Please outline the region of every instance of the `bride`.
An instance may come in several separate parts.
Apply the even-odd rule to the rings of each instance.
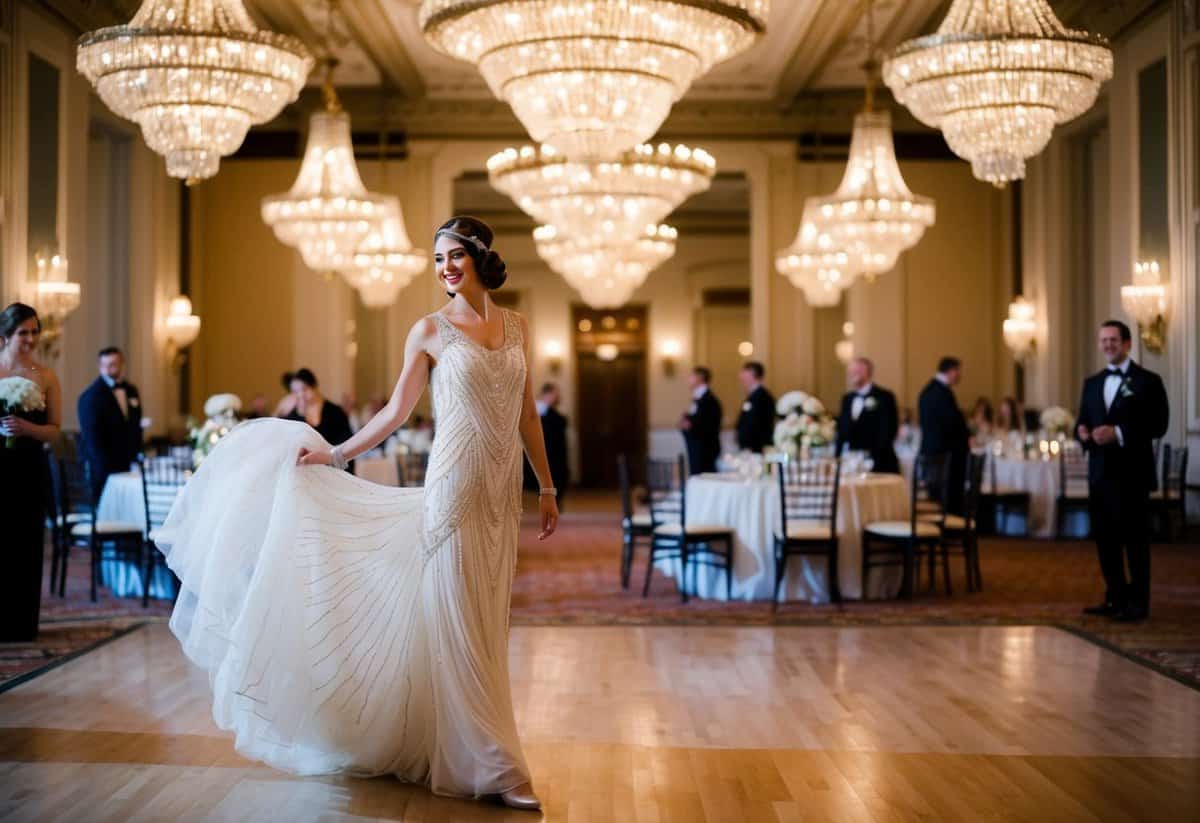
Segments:
[[[493,231],[478,219],[456,216],[436,231],[435,272],[451,298],[443,308],[417,322],[407,337],[403,369],[389,403],[349,440],[333,449],[306,423],[266,419],[241,424],[218,444],[183,491],[156,541],[183,585],[169,625],[189,658],[209,672],[216,724],[235,733],[239,753],[298,774],[393,775],[454,796],[498,795],[515,808],[539,809],[517,733],[510,694],[507,647],[511,585],[517,559],[523,445],[540,483],[540,540],[555,532],[558,514],[527,365],[528,331],[524,318],[496,306],[487,292],[505,281],[505,264],[491,247]],[[423,490],[378,486],[337,469],[386,439],[408,416],[429,383],[437,427]]]

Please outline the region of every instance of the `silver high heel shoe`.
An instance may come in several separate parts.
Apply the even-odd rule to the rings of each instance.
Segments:
[[[536,811],[541,809],[541,803],[528,782],[510,790],[502,793],[501,798],[506,806],[516,809]]]

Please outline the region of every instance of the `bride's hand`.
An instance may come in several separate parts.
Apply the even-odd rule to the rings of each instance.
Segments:
[[[541,531],[538,537],[539,540],[543,540],[552,535],[556,530],[559,517],[559,513],[555,497],[547,494],[539,497],[539,504],[541,520]]]
[[[332,453],[328,450],[311,450],[301,447],[300,454],[297,463],[299,465],[332,465]]]

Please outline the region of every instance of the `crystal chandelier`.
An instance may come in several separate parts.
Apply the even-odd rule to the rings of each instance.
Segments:
[[[25,300],[38,308],[41,321],[41,333],[38,345],[43,355],[49,358],[57,358],[59,351],[58,344],[64,330],[67,317],[81,305],[81,283],[69,280],[69,265],[67,259],[60,253],[48,249],[35,254],[36,278],[25,290],[26,294]]]
[[[1079,116],[1094,104],[1100,84],[1112,77],[1113,57],[1104,37],[1064,28],[1045,0],[955,0],[937,33],[902,44],[884,64],[883,80],[920,121],[942,130],[953,152],[970,161],[976,177],[999,186],[1024,177],[1026,159],[1043,151],[1055,125]]]
[[[663,143],[656,148],[645,143],[609,162],[582,162],[570,160],[550,146],[509,148],[488,160],[489,179],[494,187],[511,197],[523,211],[540,223],[553,225],[566,236],[593,246],[632,243],[638,239],[647,225],[657,224],[687,198],[708,188],[715,173],[715,160],[704,150]]]
[[[129,24],[105,28],[83,35],[77,43],[77,69],[93,84],[104,103],[117,114],[138,124],[150,149],[166,157],[168,175],[193,181],[215,176],[221,157],[237,151],[250,127],[270,120],[297,97],[314,62],[302,43],[293,38],[257,29],[240,0],[144,0]]]
[[[874,52],[873,1],[868,0],[866,12],[868,56],[863,66],[866,76],[864,110],[855,117],[849,155],[842,181],[834,194],[809,199],[822,225],[827,228],[835,243],[846,250],[856,270],[870,278],[893,269],[901,253],[916,244],[935,219],[935,208],[931,198],[914,195],[903,180],[895,154],[890,112],[873,109],[875,73],[878,66]]]
[[[1002,333],[1005,343],[1016,360],[1021,363],[1035,348],[1037,330],[1035,305],[1019,294],[1008,306],[1008,317],[1002,321]]]
[[[264,197],[262,204],[262,216],[281,242],[298,249],[306,265],[316,271],[337,271],[350,261],[371,230],[379,227],[387,210],[387,198],[367,191],[359,175],[352,146],[349,115],[342,110],[329,78],[335,61],[330,60],[324,89],[326,109],[312,115],[304,157],[298,177],[289,192]]]
[[[372,309],[392,304],[399,291],[409,284],[425,267],[428,259],[425,250],[414,249],[407,233],[398,199],[390,196],[385,202],[385,216],[378,228],[371,231],[347,264],[338,268],[345,280],[359,292],[365,305]]]
[[[418,19],[426,39],[444,54],[477,64],[494,95],[508,103],[535,141],[548,143],[574,159],[612,158],[653,137],[672,107],[702,73],[748,48],[765,29],[770,0],[481,0],[423,0]]]
[[[583,296],[585,302],[594,308],[616,308],[629,300],[635,290],[643,284],[651,272],[674,255],[678,230],[666,225],[651,225],[645,227],[642,235],[632,244],[592,244],[586,240],[581,242],[559,231],[556,226],[546,225],[535,229],[534,236],[538,252],[547,264]]]
[[[794,286],[804,292],[807,302],[814,306],[833,306],[840,301],[842,291],[850,286],[859,272],[854,259],[845,249],[837,245],[829,231],[815,217],[815,205],[806,201],[800,228],[794,241],[789,247],[777,253],[775,264],[777,271],[788,278]]]
[[[822,224],[826,226],[834,242],[849,251],[861,273],[872,276],[891,270],[902,252],[916,244],[935,219],[935,207],[932,199],[912,194],[901,175],[894,151],[890,112],[867,110],[856,115],[847,165],[839,188],[832,195],[810,198]]]
[[[1168,297],[1167,284],[1163,282],[1159,263],[1154,260],[1135,262],[1132,285],[1120,286],[1121,307],[1137,322],[1141,340],[1151,352],[1161,353],[1165,344],[1166,320],[1168,309]]]

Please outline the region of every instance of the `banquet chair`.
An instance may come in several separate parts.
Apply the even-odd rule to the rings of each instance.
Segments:
[[[647,460],[647,488],[653,530],[646,575],[643,590],[643,597],[647,596],[655,561],[665,559],[678,559],[680,571],[678,586],[683,603],[688,603],[687,574],[690,567],[695,578],[698,565],[705,565],[726,570],[726,598],[731,598],[734,541],[732,528],[720,525],[687,524],[686,509],[686,490],[687,474],[685,457],[681,454],[676,461]]]
[[[1031,495],[1028,491],[1002,485],[998,482],[997,475],[996,455],[989,449],[984,452],[983,481],[980,491],[980,509],[993,513],[993,520],[987,524],[990,533],[992,524],[999,520],[998,533],[1007,534],[1009,518],[1014,514],[1022,516],[1025,524],[1025,537],[1028,533],[1031,502]]]
[[[777,474],[781,500],[779,529],[774,533],[774,581],[773,608],[777,607],[781,587],[786,574],[788,559],[793,556],[817,556],[825,558],[831,602],[841,603],[838,569],[837,511],[841,476],[841,460],[821,458],[788,460],[779,464]]]
[[[649,511],[636,509],[634,505],[627,458],[626,454],[619,454],[617,458],[619,483],[622,509],[622,529],[623,535],[620,574],[622,589],[628,589],[632,566],[639,541],[644,541],[647,545],[651,544],[653,533],[653,522]]]
[[[1056,501],[1055,530],[1055,540],[1061,539],[1064,523],[1071,512],[1089,512],[1088,461],[1088,457],[1082,448],[1064,448],[1059,451],[1059,489]],[[1075,441],[1067,441],[1068,445]]]
[[[59,463],[64,501],[63,515],[68,525],[66,545],[61,556],[59,586],[60,596],[64,595],[69,554],[71,547],[88,548],[90,555],[90,599],[96,601],[102,559],[141,560],[144,535],[142,524],[125,521],[106,521],[97,519],[97,502],[93,497],[90,469],[85,459],[61,459]]]
[[[1188,447],[1176,448],[1165,442],[1162,446],[1162,475],[1158,489],[1151,493],[1151,510],[1162,515],[1166,541],[1171,543],[1173,528],[1173,512],[1178,512],[1182,539],[1187,540],[1188,528],[1186,509],[1186,481],[1189,451]]]
[[[168,569],[165,558],[156,542],[159,532],[180,492],[186,484],[190,474],[190,461],[168,456],[167,457],[147,458],[139,461],[146,526],[141,562],[142,576],[142,606],[148,607],[152,576],[158,568]],[[177,581],[173,581],[172,591],[178,596]]]
[[[879,521],[867,523],[862,531],[862,580],[864,599],[868,591],[870,569],[900,566],[903,570],[902,596],[911,598],[914,588],[915,562],[923,551],[937,551],[941,540],[941,529],[938,524],[944,520],[946,514],[943,502],[947,497],[951,454],[943,453],[935,455],[918,454],[914,460],[911,479],[910,510],[908,520]]]
[[[396,459],[400,485],[404,487],[420,487],[424,485],[429,457],[428,453],[409,452],[405,453],[397,452]]]
[[[949,560],[952,551],[963,556],[968,593],[982,590],[982,579],[979,562],[978,539],[978,520],[983,488],[984,465],[987,460],[986,454],[971,453],[968,458],[967,481],[964,497],[964,514],[943,513],[940,521],[929,515],[919,515],[919,519],[937,523],[941,531],[941,540],[937,550],[928,552],[929,570],[932,584],[938,560],[942,564],[946,594],[952,594]]]

